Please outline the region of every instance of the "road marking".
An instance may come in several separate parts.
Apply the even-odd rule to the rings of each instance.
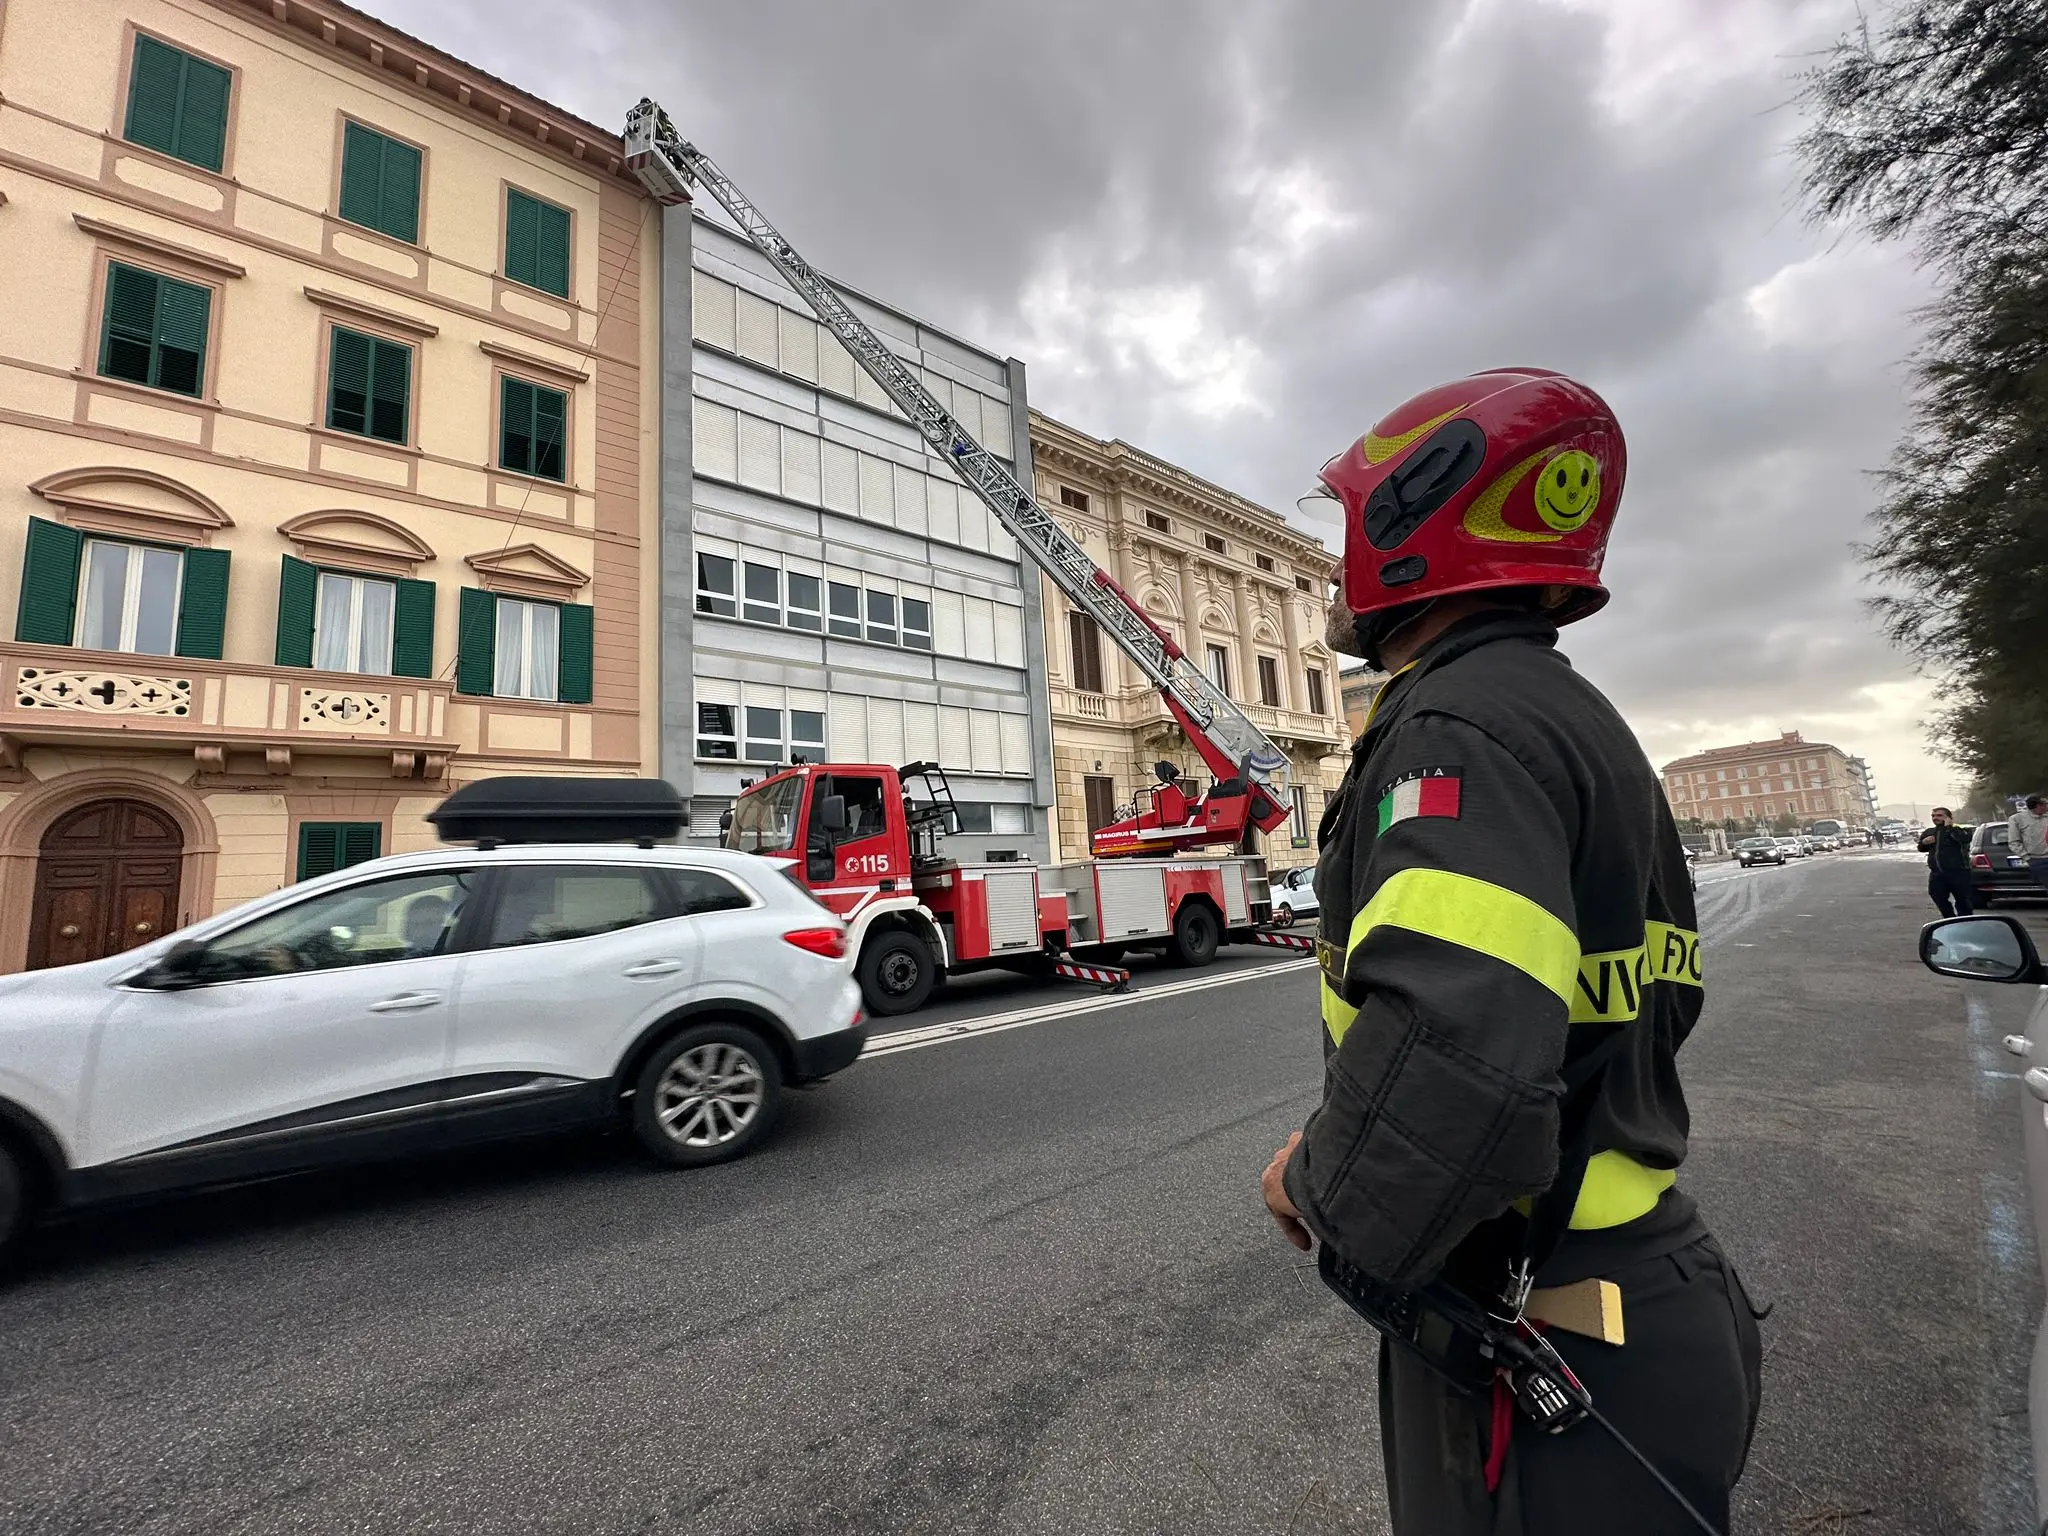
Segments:
[[[979,1019],[957,1021],[873,1037],[860,1059],[866,1060],[1042,1023],[1174,997],[1182,994],[1232,985],[1243,981],[1314,968],[1317,962],[1313,958],[1280,962],[1212,978],[1196,978],[1143,991],[1026,1009]]]

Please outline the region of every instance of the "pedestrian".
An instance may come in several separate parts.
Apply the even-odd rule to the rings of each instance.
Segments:
[[[1760,1405],[1758,1316],[1691,1198],[1676,1185],[1689,1123],[1674,1061],[1703,1007],[1698,934],[1683,850],[1656,776],[1621,715],[1557,650],[1558,629],[1606,603],[1599,573],[1626,471],[1620,424],[1592,390],[1556,374],[1523,368],[1480,374],[1410,400],[1322,470],[1346,523],[1342,600],[1329,625],[1332,643],[1391,673],[1321,827],[1319,947],[1325,1081],[1321,1106],[1275,1155],[1262,1183],[1267,1206],[1289,1240],[1401,1294],[1446,1282],[1497,1312],[1517,1261],[1534,1266],[1531,1310],[1600,1410],[1718,1528],[1724,1529]],[[1454,1387],[1406,1348],[1380,1343],[1379,1423],[1396,1535],[1647,1536],[1696,1530],[1686,1513],[1611,1437],[1587,1423],[1551,1435],[1520,1413],[1501,1379]]]
[[[2012,852],[2026,859],[2035,883],[2048,890],[2048,797],[2037,794],[2028,797],[2023,808],[2009,820],[2009,845]]]
[[[1922,831],[1918,840],[1919,850],[1926,853],[1929,871],[1928,892],[1943,917],[1966,916],[1973,914],[1973,901],[1970,877],[1970,835],[1968,830],[1956,825],[1949,807],[1935,807],[1931,813],[1933,824]]]

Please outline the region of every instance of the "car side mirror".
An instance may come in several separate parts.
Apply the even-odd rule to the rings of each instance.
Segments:
[[[846,831],[848,826],[848,815],[845,796],[835,794],[824,796],[819,803],[817,820],[819,827],[828,834],[836,837]]]
[[[206,945],[198,939],[188,938],[177,942],[134,979],[137,985],[158,990],[174,990],[199,985],[204,981],[204,958],[207,953]]]
[[[1968,979],[2007,982],[2036,982],[2048,979],[2028,931],[2018,920],[2008,915],[1988,915],[1937,920],[1926,925],[1920,936],[1920,955],[1923,963],[1938,974]]]

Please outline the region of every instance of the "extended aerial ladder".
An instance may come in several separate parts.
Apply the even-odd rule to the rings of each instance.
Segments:
[[[665,110],[644,97],[626,118],[625,162],[658,203],[687,204],[693,184],[709,191],[755,248],[768,260],[908,420],[1078,609],[1094,620],[1151,683],[1214,777],[1211,787],[1199,801],[1178,790],[1169,766],[1162,763],[1152,808],[1100,830],[1091,841],[1101,857],[1156,853],[1245,839],[1248,826],[1268,833],[1286,821],[1288,758],[1037,501],[1000,460],[976,440],[717,166],[677,132]]]

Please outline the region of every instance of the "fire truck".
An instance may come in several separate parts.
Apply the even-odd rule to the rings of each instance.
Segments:
[[[1129,982],[1113,962],[1127,946],[1160,942],[1186,964],[1204,964],[1226,936],[1249,935],[1269,916],[1269,894],[1255,839],[1288,821],[1288,758],[1036,500],[1005,463],[980,444],[711,160],[680,135],[660,106],[645,98],[627,115],[624,162],[658,203],[688,204],[694,187],[708,191],[752,245],[794,289],[907,420],[1075,606],[1089,615],[1154,686],[1213,778],[1197,792],[1167,763],[1155,770],[1160,781],[1090,837],[1091,860],[1067,865],[949,861],[938,847],[959,816],[937,765],[798,764],[744,790],[725,828],[726,845],[781,859],[791,875],[849,922],[869,1007],[877,1015],[904,1013],[922,1004],[942,974],[983,965],[1037,968],[1113,986]],[[1237,850],[1221,857],[1196,852],[1224,844]],[[921,800],[906,792],[908,781],[925,789]]]

